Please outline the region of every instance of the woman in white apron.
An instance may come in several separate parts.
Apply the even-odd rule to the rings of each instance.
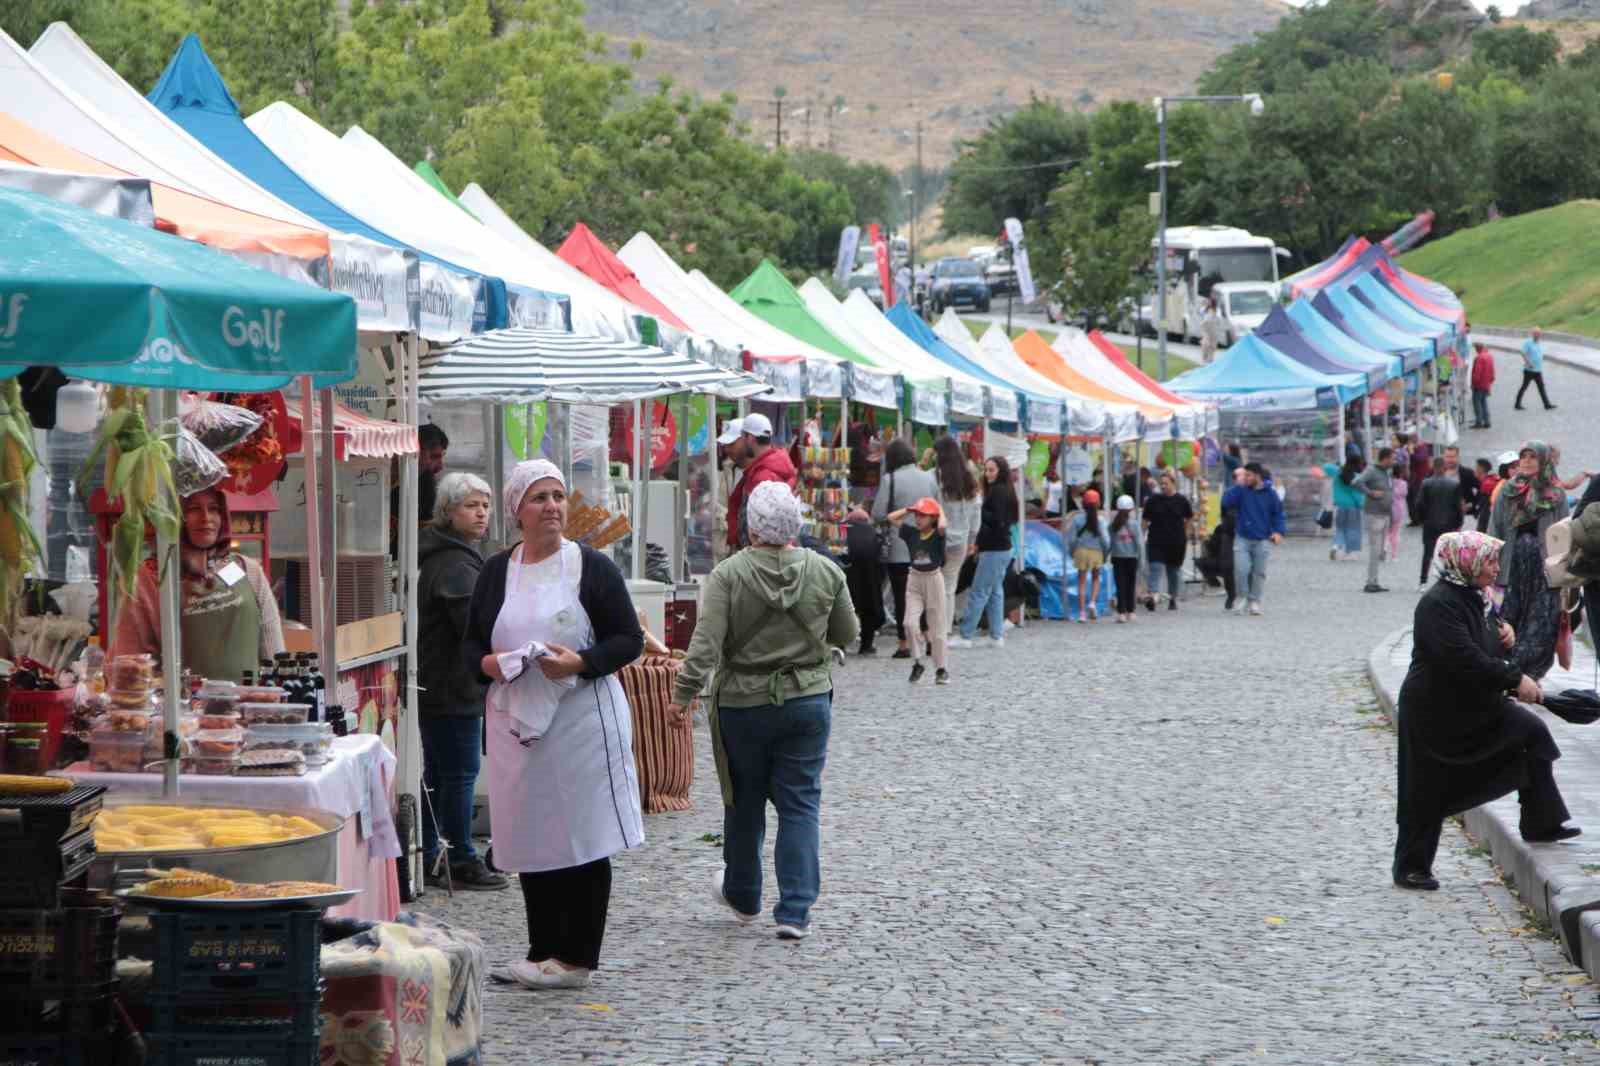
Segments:
[[[610,897],[612,853],[644,843],[640,798],[632,748],[630,709],[615,673],[642,653],[643,634],[619,569],[602,554],[563,538],[567,514],[566,485],[559,468],[544,459],[517,464],[504,487],[504,505],[521,529],[523,542],[489,559],[479,576],[470,607],[462,654],[492,683],[486,698],[485,738],[495,863],[500,869],[518,874],[525,900],[530,943],[527,959],[510,965],[517,981],[534,988],[583,988],[598,963]]]

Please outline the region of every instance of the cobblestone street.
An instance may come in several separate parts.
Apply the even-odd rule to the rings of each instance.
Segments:
[[[1326,541],[1289,541],[1272,558],[1264,618],[1223,615],[1219,591],[1125,625],[1030,624],[998,650],[952,651],[952,686],[907,685],[905,662],[853,658],[839,674],[823,807],[823,888],[808,941],[778,942],[769,918],[742,928],[712,899],[710,883],[720,863],[721,810],[704,722],[699,723],[694,810],[647,818],[648,846],[619,856],[602,967],[588,991],[532,993],[491,984],[485,995],[485,1062],[706,1063],[1515,1063],[1597,1061],[1600,997],[1546,933],[1531,927],[1484,854],[1451,825],[1436,867],[1443,890],[1412,895],[1391,887],[1394,745],[1362,670],[1381,636],[1409,622],[1415,602],[1420,531],[1406,529],[1401,560],[1384,568],[1388,595],[1363,595],[1364,562],[1329,562]],[[1600,379],[1557,366],[1547,374],[1560,411],[1512,413],[1507,388],[1495,397],[1496,430],[1464,439],[1463,460],[1514,446],[1525,431],[1564,445],[1564,473],[1600,465],[1600,436],[1582,425],[1600,401]],[[428,896],[421,909],[481,931],[493,966],[526,952],[522,899],[512,891]],[[769,822],[767,906],[774,900]],[[1509,357],[1500,357],[1502,382],[1514,381]]]

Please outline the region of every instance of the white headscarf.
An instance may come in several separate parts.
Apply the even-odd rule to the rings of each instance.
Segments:
[[[774,546],[788,545],[800,531],[803,523],[803,516],[800,502],[788,485],[780,481],[768,481],[756,486],[745,502],[747,524],[752,541]]]
[[[539,480],[554,479],[566,490],[566,481],[560,469],[553,463],[542,458],[519,462],[511,471],[502,490],[504,513],[514,522],[528,488]]]

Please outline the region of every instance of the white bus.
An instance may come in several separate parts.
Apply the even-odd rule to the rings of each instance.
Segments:
[[[1166,231],[1166,264],[1167,298],[1164,321],[1156,326],[1185,339],[1198,341],[1206,300],[1215,285],[1223,283],[1270,283],[1275,299],[1279,282],[1278,257],[1288,257],[1288,250],[1276,247],[1271,238],[1256,236],[1237,228],[1221,226],[1170,227]],[[1152,239],[1150,281],[1155,283],[1159,240]],[[1158,301],[1152,297],[1152,313],[1160,315]]]

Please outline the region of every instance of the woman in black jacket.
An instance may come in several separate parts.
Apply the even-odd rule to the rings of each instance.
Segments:
[[[1414,615],[1412,663],[1398,697],[1398,831],[1392,874],[1397,887],[1432,891],[1439,886],[1431,871],[1444,819],[1517,790],[1521,807],[1520,834],[1529,842],[1550,842],[1579,835],[1580,829],[1564,826],[1569,814],[1554,779],[1552,763],[1561,755],[1542,719],[1507,695],[1512,693],[1525,704],[1543,699],[1538,683],[1524,673],[1508,655],[1516,640],[1510,626],[1491,615],[1484,590],[1498,577],[1501,541],[1473,531],[1445,533],[1436,546],[1435,564],[1439,579],[1420,601]]]
[[[478,547],[488,527],[493,495],[488,484],[474,474],[455,472],[438,481],[434,519],[418,534],[418,636],[419,726],[423,755],[423,783],[428,800],[423,809],[423,846],[426,884],[486,891],[507,888],[506,878],[489,870],[474,848],[471,835],[475,785],[479,773],[486,685],[479,682],[479,671],[462,661],[459,650],[467,627],[469,604],[484,560]]]
[[[1012,551],[1011,528],[1020,518],[1009,465],[1004,457],[994,456],[986,460],[979,530],[976,538],[977,562],[965,614],[960,625],[960,635],[949,642],[950,647],[972,647],[979,618],[987,612],[990,639],[995,647],[1003,646],[1004,587],[1006,574]]]
[[[604,554],[564,539],[568,497],[562,471],[547,460],[518,463],[504,486],[504,505],[523,533],[521,543],[487,560],[474,590],[461,654],[488,689],[485,724],[495,865],[520,876],[531,942],[527,958],[508,967],[514,979],[531,988],[583,988],[599,961],[611,889],[611,854],[643,844],[641,802],[632,748],[630,710],[616,672],[637,658],[644,647],[642,630],[620,571]]]

